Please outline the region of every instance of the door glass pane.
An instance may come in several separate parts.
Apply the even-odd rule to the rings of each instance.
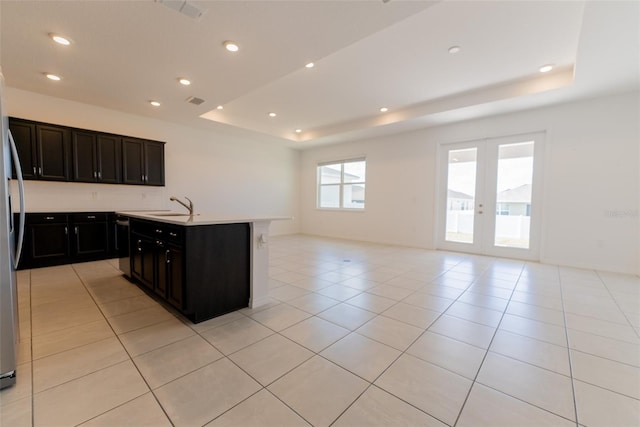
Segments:
[[[500,145],[498,149],[498,159],[496,205],[496,218],[494,242],[495,246],[529,249],[530,231],[530,223],[532,191],[534,142],[526,142]]]
[[[449,150],[448,163],[447,190],[446,241],[473,244],[476,179],[477,157],[477,147],[468,149],[454,150]]]

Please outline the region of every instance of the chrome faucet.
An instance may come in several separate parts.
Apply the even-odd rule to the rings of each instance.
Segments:
[[[185,199],[189,201],[189,205],[178,199],[174,196],[170,196],[170,201],[174,201],[180,204],[189,210],[189,215],[193,217],[194,211],[193,202],[187,197],[185,195]]]

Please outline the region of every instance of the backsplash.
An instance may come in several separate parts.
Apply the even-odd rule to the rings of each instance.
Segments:
[[[27,212],[101,211],[136,210],[159,210],[168,208],[168,196],[164,187],[139,186],[131,185],[112,185],[59,182],[49,182],[25,181],[25,207]],[[17,181],[13,180],[11,184],[14,211],[18,210],[19,197],[17,187]]]

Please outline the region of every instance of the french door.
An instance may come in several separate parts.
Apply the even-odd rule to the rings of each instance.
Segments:
[[[544,133],[537,133],[451,144],[440,144],[439,150],[440,187],[438,205],[438,248],[449,250],[522,259],[537,260],[539,256],[541,176],[544,138]]]

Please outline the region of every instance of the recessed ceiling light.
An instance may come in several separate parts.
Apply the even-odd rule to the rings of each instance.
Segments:
[[[181,84],[185,86],[189,86],[191,83],[191,81],[186,78],[179,78],[178,80],[180,84]]]
[[[378,110],[381,112],[383,112],[383,113],[388,111],[388,108],[386,107],[382,107]]]
[[[552,64],[548,64],[539,68],[539,70],[541,73],[545,73],[551,71],[553,69],[553,65]]]
[[[50,38],[55,42],[62,45],[67,46],[71,44],[71,39],[65,36],[59,35],[60,34],[49,33]]]
[[[218,110],[222,110],[225,108],[221,105],[219,105],[215,108]]]
[[[277,114],[273,112],[269,112],[268,115],[270,117],[276,117],[277,115]]]
[[[316,65],[312,62],[310,62],[306,64],[305,67],[310,69],[311,68],[312,68]]]
[[[302,132],[302,129],[295,129],[295,132],[299,134],[300,133]]]
[[[155,107],[159,107],[161,105],[160,102],[153,100],[149,101],[150,104]]]
[[[230,52],[236,52],[239,50],[239,46],[235,42],[231,41],[227,40],[229,41],[225,41],[223,44],[226,50],[227,50]]]
[[[461,47],[459,46],[451,46],[448,50],[449,53],[451,54],[455,54],[461,51]]]
[[[49,73],[46,73],[45,76],[49,79],[53,81],[60,81],[62,79],[61,76]]]

